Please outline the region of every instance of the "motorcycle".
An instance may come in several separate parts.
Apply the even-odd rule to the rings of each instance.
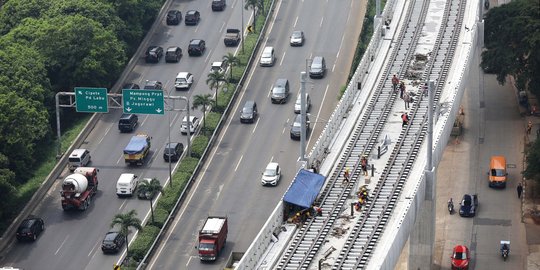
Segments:
[[[452,215],[454,211],[454,206],[452,198],[451,197],[447,204],[447,207],[450,215]]]
[[[510,241],[501,241],[501,256],[502,256],[504,261],[506,261],[508,257],[510,249]]]
[[[485,9],[489,9],[490,5],[490,4],[489,0],[485,0],[484,3]]]

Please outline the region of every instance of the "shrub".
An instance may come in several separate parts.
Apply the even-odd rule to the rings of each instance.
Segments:
[[[140,231],[137,237],[133,242],[133,243],[129,248],[129,256],[135,260],[138,261],[142,260],[156,237],[159,234],[160,228],[150,225],[146,225],[142,231]]]
[[[196,158],[201,158],[203,153],[204,153],[205,149],[208,144],[209,140],[207,136],[199,135],[193,139],[191,147],[191,157]]]
[[[169,212],[162,208],[158,208],[154,209],[154,223],[151,225],[158,227],[158,228],[162,228],[169,214]]]

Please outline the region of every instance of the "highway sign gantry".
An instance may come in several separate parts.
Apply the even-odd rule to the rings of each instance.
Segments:
[[[124,113],[147,114],[157,114],[164,115],[164,95],[163,90],[153,90],[131,89],[122,89],[123,111]]]
[[[108,105],[107,88],[97,88],[79,87],[75,87],[75,91],[76,111],[79,112],[102,113],[108,113]]]

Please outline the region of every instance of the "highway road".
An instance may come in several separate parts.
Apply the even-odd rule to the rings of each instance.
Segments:
[[[245,251],[248,247],[291,182],[298,168],[299,142],[289,139],[289,127],[294,116],[293,104],[300,87],[300,73],[305,67],[306,59],[316,55],[324,55],[328,67],[327,76],[319,80],[309,80],[307,87],[312,99],[311,119],[313,132],[309,134],[309,145],[313,144],[335,106],[339,89],[346,81],[363,18],[360,13],[362,3],[355,1],[348,1],[337,4],[326,1],[297,1],[287,0],[279,2],[273,22],[263,46],[274,46],[277,58],[276,65],[272,67],[258,67],[251,72],[234,111],[238,112],[241,105],[247,100],[256,100],[260,116],[255,124],[241,124],[237,113],[228,120],[215,148],[212,152],[208,162],[197,179],[189,197],[181,208],[172,226],[154,259],[150,262],[149,269],[221,269],[232,251]],[[207,215],[226,215],[229,219],[229,232],[225,250],[214,264],[200,264],[195,247],[198,232]],[[277,78],[286,78],[290,81],[292,96],[287,104],[271,104],[269,94],[273,84]],[[277,187],[262,187],[260,181],[261,174],[268,161],[277,161],[282,167],[282,181]],[[289,34],[296,29],[305,31],[306,41],[304,47],[289,47]]]
[[[131,172],[141,177],[157,177],[164,184],[168,177],[168,165],[162,158],[164,144],[168,139],[168,126],[167,116],[139,116],[140,125],[135,132],[149,133],[153,138],[150,156],[144,166],[137,168],[124,165],[122,151],[133,134],[119,134],[116,123],[122,111],[114,110],[103,116],[81,147],[90,149],[92,157],[91,166],[99,168],[99,192],[90,208],[85,212],[64,212],[61,207],[59,193],[62,179],[68,174],[67,170],[50,190],[40,206],[32,213],[43,218],[46,225],[46,230],[35,243],[18,243],[13,246],[5,257],[1,259],[0,265],[10,265],[30,269],[109,269],[119,260],[120,255],[103,255],[100,249],[100,245],[114,215],[134,209],[138,212],[141,219],[147,217],[149,210],[148,202],[135,199],[120,199],[116,197],[115,190],[116,181],[122,173]],[[223,45],[224,30],[228,27],[240,28],[242,11],[247,21],[252,12],[237,6],[238,1],[230,1],[224,12],[212,12],[210,6],[211,1],[183,1],[172,6],[184,13],[191,8],[201,11],[201,20],[198,26],[186,26],[182,23],[177,26],[166,26],[164,19],[151,38],[150,45],[159,45],[165,49],[169,46],[178,45],[183,49],[184,55],[180,62],[175,64],[166,64],[163,59],[157,64],[146,64],[142,56],[129,76],[128,81],[144,85],[145,80],[158,80],[163,82],[166,90],[173,89],[174,76],[181,71],[189,71],[193,73],[196,81],[190,91],[182,92],[172,90],[171,94],[192,96],[198,94],[214,93],[204,84],[212,61],[220,60],[228,52],[233,52],[238,48],[228,48]],[[187,50],[188,41],[194,38],[206,39],[207,51],[200,57],[188,57]],[[186,144],[186,136],[179,134],[180,120],[185,113],[172,113],[171,132],[172,141],[179,141]],[[201,111],[197,110],[191,113],[201,116]]]

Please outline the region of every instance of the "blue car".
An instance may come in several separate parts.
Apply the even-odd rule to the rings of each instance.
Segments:
[[[478,205],[478,198],[477,194],[472,195],[466,194],[465,194],[462,199],[460,203],[460,208],[459,212],[460,216],[465,217],[474,217],[477,211]]]

